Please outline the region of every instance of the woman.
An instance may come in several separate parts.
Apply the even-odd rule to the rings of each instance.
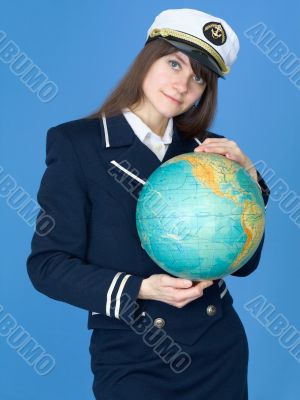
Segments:
[[[207,130],[215,114],[218,78],[226,75],[237,56],[239,45],[237,36],[225,21],[195,9],[166,10],[158,15],[148,31],[146,44],[124,78],[98,111],[88,118],[69,122],[50,129],[47,134],[47,165],[38,194],[38,199],[41,209],[32,243],[32,251],[27,261],[28,273],[35,288],[50,297],[90,311],[88,327],[93,330],[90,347],[92,370],[94,374],[93,391],[97,399],[126,400],[136,395],[144,399],[233,400],[247,400],[248,343],[243,326],[232,305],[232,299],[223,280],[194,282],[165,274],[148,256],[141,246],[135,226],[135,213],[137,197],[143,183],[160,164],[176,155],[192,151],[204,151],[217,153],[236,161],[248,171],[261,187],[265,205],[268,201],[269,189],[248,158],[236,143]],[[231,275],[246,276],[255,270],[259,262],[264,240],[264,235],[257,251],[243,267]]]

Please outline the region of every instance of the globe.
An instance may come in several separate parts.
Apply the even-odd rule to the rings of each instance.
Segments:
[[[237,163],[221,155],[209,153],[199,153],[194,152],[180,155],[172,158],[162,164],[151,174],[139,194],[136,211],[136,227],[143,248],[154,262],[165,271],[174,276],[195,280],[206,280],[219,279],[236,271],[240,268],[249,260],[256,250],[262,238],[265,222],[265,210],[261,191],[257,183],[244,168]]]

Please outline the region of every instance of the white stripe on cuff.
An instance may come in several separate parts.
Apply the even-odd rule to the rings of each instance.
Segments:
[[[218,286],[221,287],[224,282],[223,278],[222,280],[221,278],[218,283]]]
[[[227,286],[220,295],[220,298],[223,298],[225,295],[227,291]]]
[[[111,296],[114,288],[119,277],[122,273],[123,272],[118,272],[113,279],[111,284],[107,293],[106,310],[106,315],[109,316],[110,316],[111,300]]]
[[[120,303],[121,296],[124,289],[124,287],[128,279],[131,275],[129,274],[127,274],[122,280],[119,286],[119,287],[116,298],[115,316],[115,317],[119,319]]]

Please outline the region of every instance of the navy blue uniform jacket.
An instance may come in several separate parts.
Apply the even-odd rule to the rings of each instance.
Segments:
[[[131,173],[145,181],[161,163],[154,153],[139,140],[122,114],[107,119],[107,131],[102,119],[82,119],[65,123],[50,129],[47,134],[46,161],[47,167],[42,178],[37,197],[41,210],[37,218],[37,227],[32,240],[32,250],[27,260],[28,274],[35,288],[49,297],[89,311],[88,328],[100,328],[129,329],[119,316],[122,311],[122,301],[119,305],[119,311],[112,307],[122,294],[128,294],[132,300],[137,301],[140,307],[138,314],[145,310],[153,319],[159,317],[166,321],[165,330],[176,340],[183,343],[192,344],[212,323],[222,317],[222,301],[233,302],[229,290],[222,300],[219,293],[224,292],[225,281],[222,288],[219,281],[205,290],[205,295],[180,309],[162,302],[136,299],[143,279],[153,274],[164,273],[150,258],[141,246],[135,223],[135,211],[138,194],[143,185],[133,178]],[[174,125],[173,139],[162,162],[182,153],[192,152],[198,144],[194,138],[186,139]],[[255,270],[259,262],[264,240],[264,236],[255,254],[241,269],[232,274],[236,276],[247,276]],[[38,219],[45,213],[53,218],[54,226],[46,235],[41,234],[43,219]],[[263,179],[259,176],[265,205],[267,204],[269,191]],[[212,316],[206,312],[208,305],[216,306],[216,313]],[[206,137],[222,137],[208,131]]]

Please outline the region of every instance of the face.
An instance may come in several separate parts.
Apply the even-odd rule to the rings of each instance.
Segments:
[[[166,118],[174,117],[190,109],[193,105],[201,96],[206,88],[206,84],[201,77],[196,76],[193,71],[188,56],[178,50],[176,52],[160,58],[153,63],[146,76],[143,83],[143,90],[145,97],[145,106],[149,108],[149,112],[153,113],[157,113]]]

